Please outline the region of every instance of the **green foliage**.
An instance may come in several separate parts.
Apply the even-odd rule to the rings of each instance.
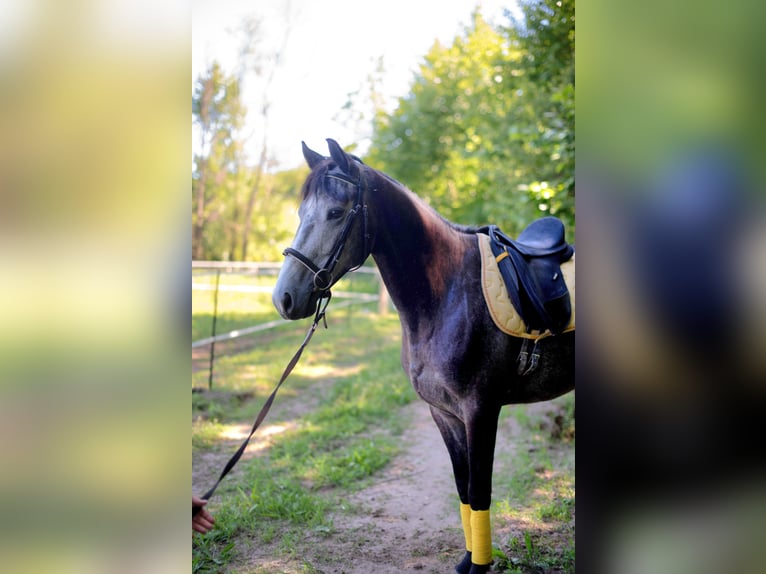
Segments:
[[[427,55],[409,95],[402,99],[395,113],[377,122],[370,160],[426,198],[448,219],[478,222],[486,219],[485,206],[492,204],[487,198],[496,193],[486,169],[493,163],[487,160],[496,153],[494,142],[495,119],[507,115],[509,102],[502,87],[501,65],[510,56],[505,40],[476,13],[473,28],[447,48],[436,42]]]
[[[192,118],[197,136],[192,172],[192,250],[194,259],[211,260],[242,260],[244,253],[249,260],[277,260],[285,243],[289,241],[290,231],[293,227],[291,216],[300,186],[307,173],[305,167],[276,174],[267,173],[264,168],[248,166],[245,155],[245,136],[241,133],[247,111],[241,100],[240,79],[225,73],[218,63],[214,63],[196,82],[192,96]]]
[[[574,172],[575,150],[574,115],[574,82],[575,20],[573,0],[532,0],[522,3],[525,22],[506,29],[506,35],[519,43],[522,57],[517,71],[522,94],[517,116],[512,119],[515,124],[534,127],[528,130],[520,148],[515,151],[531,177],[525,188],[540,209],[562,218],[572,231],[574,224],[574,195],[575,191]]]
[[[194,258],[205,259],[223,246],[233,244],[236,239],[237,210],[248,183],[246,174],[242,169],[243,146],[238,133],[243,124],[246,110],[240,99],[240,86],[237,79],[226,74],[218,63],[213,63],[206,73],[196,81],[192,96],[192,116],[199,138],[197,150],[193,157],[192,182],[192,246]]]
[[[301,167],[272,174],[264,174],[260,181],[260,189],[256,196],[256,201],[252,216],[252,227],[248,237],[247,259],[254,261],[281,261],[283,249],[290,243],[297,224],[297,207],[302,185],[308,174],[308,167]]]
[[[562,498],[556,498],[551,502],[540,506],[537,513],[540,519],[547,522],[554,521],[567,521],[571,519],[572,511],[575,501],[574,497],[564,497]]]
[[[575,551],[573,543],[560,550],[554,550],[539,542],[540,536],[532,534],[528,531],[524,531],[522,536],[509,538],[507,553],[497,546],[493,547],[494,571],[504,574],[536,574],[540,572],[552,572],[573,573],[575,569]]]
[[[471,26],[448,47],[436,42],[426,56],[409,94],[400,100],[395,113],[376,118],[373,143],[367,160],[409,186],[449,219],[470,224],[496,223],[513,234],[532,220],[547,213],[562,217],[572,234],[574,227],[574,1],[536,0],[522,5],[526,21],[495,30],[475,11]]]

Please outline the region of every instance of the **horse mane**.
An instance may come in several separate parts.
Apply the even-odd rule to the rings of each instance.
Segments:
[[[356,157],[351,156],[360,163],[359,168],[380,178],[400,190],[412,196],[416,202],[425,207],[447,226],[460,233],[467,234],[477,234],[481,227],[459,224],[455,223],[445,218],[426,201],[411,190],[404,184],[384,172],[368,166]],[[330,170],[335,166],[335,162],[328,158],[328,159],[313,169],[303,184],[301,195],[303,200],[320,187],[336,199],[346,201],[349,197],[346,190],[350,187],[345,185],[331,186],[321,186],[317,183],[324,178]]]
[[[478,233],[481,228],[477,226],[458,224],[447,219],[443,216],[426,201],[407,187],[407,186],[385,173],[381,171],[370,168],[369,169],[386,180],[393,185],[413,195],[416,199],[416,200],[426,207],[439,219],[452,229],[460,233],[468,234],[472,235]]]

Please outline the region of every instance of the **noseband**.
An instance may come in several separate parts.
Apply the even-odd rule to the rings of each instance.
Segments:
[[[362,214],[362,236],[364,243],[364,250],[362,260],[347,272],[356,270],[363,264],[369,254],[369,236],[367,232],[367,206],[364,202],[363,193],[366,181],[360,168],[359,181],[354,181],[341,172],[337,173],[328,172],[324,177],[334,178],[356,187],[357,193],[354,207],[348,214],[344,225],[326,262],[321,268],[299,251],[291,247],[286,248],[283,252],[284,257],[292,256],[313,273],[313,291],[327,292],[334,283],[333,271],[342,253],[354,222],[358,215]]]

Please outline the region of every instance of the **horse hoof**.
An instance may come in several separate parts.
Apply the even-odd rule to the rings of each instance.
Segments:
[[[471,563],[472,553],[467,551],[460,563],[456,566],[455,570],[457,574],[486,574],[489,570],[491,564],[481,565]]]
[[[460,563],[456,566],[455,570],[457,574],[470,574],[471,567],[472,565],[471,561],[471,557],[472,553],[467,551],[464,556]]]

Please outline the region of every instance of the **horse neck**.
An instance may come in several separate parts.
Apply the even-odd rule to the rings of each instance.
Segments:
[[[409,190],[379,175],[374,182],[369,201],[371,215],[374,219],[375,237],[372,253],[388,291],[400,314],[415,325],[419,322],[419,317],[430,312],[444,300],[453,281],[462,266],[469,241],[468,236],[443,219],[429,206]]]

